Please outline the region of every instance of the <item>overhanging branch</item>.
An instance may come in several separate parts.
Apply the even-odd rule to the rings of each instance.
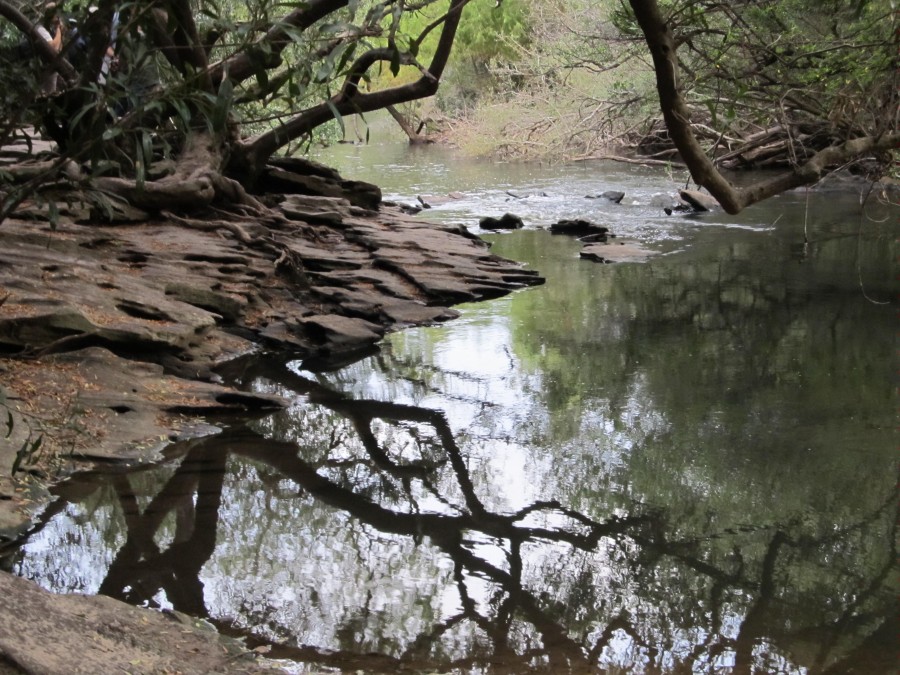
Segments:
[[[449,0],[448,10],[443,19],[443,27],[434,56],[428,68],[423,70],[421,77],[411,83],[379,91],[366,93],[360,91],[357,85],[366,70],[376,63],[391,60],[397,55],[391,48],[378,48],[370,50],[358,58],[351,68],[340,92],[327,101],[306,110],[274,129],[247,140],[241,144],[236,160],[244,170],[258,168],[280,148],[331,119],[335,110],[342,115],[369,112],[433,95],[436,91],[450,55],[463,9],[470,0]],[[412,63],[408,56],[407,62]]]
[[[770,179],[737,189],[721,175],[696,138],[691,128],[690,113],[677,82],[679,66],[674,35],[655,0],[629,0],[652,56],[661,110],[672,140],[688,167],[695,183],[706,188],[728,213],[735,214],[750,205],[790,189],[815,183],[830,168],[867,155],[896,149],[900,144],[900,131],[894,130],[884,134],[850,139],[823,149],[798,166]]]

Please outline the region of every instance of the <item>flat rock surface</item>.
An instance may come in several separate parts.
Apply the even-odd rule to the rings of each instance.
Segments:
[[[256,674],[284,672],[258,661],[237,643],[223,638],[216,632],[182,615],[166,614],[140,609],[104,596],[54,595],[25,580],[6,573],[0,573],[0,672],[48,675],[96,675],[110,673],[202,675],[208,673],[239,673]]]
[[[60,217],[51,228],[48,207],[26,202],[0,229],[0,544],[16,539],[50,498],[46,487],[87,462],[158,462],[162,448],[174,440],[218,432],[213,420],[236,413],[244,418],[286,405],[279,397],[244,392],[223,383],[216,372],[232,359],[263,349],[285,352],[320,363],[338,362],[370,348],[390,330],[454,319],[452,304],[497,296],[544,281],[534,272],[491,254],[487,245],[458,226],[443,226],[414,219],[399,206],[383,203],[377,186],[342,180],[334,171],[299,160],[283,160],[267,174],[272,187],[302,194],[267,195],[271,209],[254,217],[162,214],[155,219],[131,209],[120,209],[112,222],[101,222],[76,200],[59,206]],[[191,623],[101,597],[53,596],[29,582],[0,572],[0,673],[271,673],[241,646]],[[0,162],[28,158],[14,147]]]
[[[543,281],[537,274],[492,254],[484,242],[458,229],[417,220],[391,205],[372,211],[330,194],[325,196],[289,195],[267,221],[195,221],[176,217],[137,223],[102,224],[77,209],[64,210],[56,229],[39,220],[9,218],[0,229],[0,348],[6,408],[12,416],[12,432],[0,441],[0,470],[16,465],[18,476],[53,477],[65,459],[153,461],[164,444],[197,431],[205,415],[270,409],[282,403],[273,398],[241,393],[216,383],[215,369],[227,361],[262,347],[328,360],[372,346],[390,329],[454,319],[452,304],[496,296]],[[28,511],[19,505],[9,469],[0,478],[0,531],[28,523]]]

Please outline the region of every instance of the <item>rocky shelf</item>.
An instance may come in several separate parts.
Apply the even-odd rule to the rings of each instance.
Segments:
[[[457,316],[452,304],[495,297],[544,281],[536,273],[492,254],[486,244],[461,226],[437,225],[406,214],[399,206],[381,202],[377,187],[343,181],[334,175],[304,176],[295,165],[277,168],[277,181],[308,193],[280,195],[264,219],[192,219],[171,214],[119,216],[114,222],[103,222],[85,208],[65,209],[54,228],[41,208],[27,207],[0,227],[0,365],[12,428],[0,460],[0,532],[27,524],[27,510],[17,509],[17,483],[10,475],[14,463],[19,478],[30,474],[45,479],[58,469],[50,459],[153,461],[167,442],[197,432],[207,414],[265,411],[284,404],[278,398],[237,390],[221,382],[215,370],[236,357],[262,349],[286,353],[311,362],[348,361],[372,348],[388,331],[449,320]],[[40,436],[40,451],[24,452]]]
[[[281,194],[266,196],[268,211],[254,216],[149,214],[119,207],[105,218],[78,204],[61,210],[58,219],[45,208],[27,204],[0,226],[0,412],[5,423],[0,445],[0,551],[29,527],[33,515],[50,500],[48,486],[85,462],[158,462],[163,447],[175,440],[216,432],[210,423],[223,415],[254,416],[287,405],[279,397],[241,390],[224,382],[217,371],[241,356],[262,351],[278,352],[321,366],[353,360],[372,348],[389,331],[456,318],[453,304],[495,297],[543,282],[537,273],[491,254],[488,245],[462,228],[417,220],[395,204],[383,203],[377,187],[341,179],[328,169],[300,161],[288,161],[272,168],[268,180]],[[54,596],[25,581],[0,572],[4,615],[20,619],[0,624],[0,673],[141,672],[275,672],[240,645],[227,645],[187,617],[167,617],[106,598]],[[72,653],[78,653],[84,668],[72,670]]]

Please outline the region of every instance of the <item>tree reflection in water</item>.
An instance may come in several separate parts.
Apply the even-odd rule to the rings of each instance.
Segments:
[[[262,377],[305,398],[305,408],[319,415],[293,430],[296,440],[276,441],[247,428],[185,443],[180,464],[146,500],[135,491],[135,475],[121,474],[111,479],[125,528],[98,591],[137,604],[166,607],[211,620],[224,631],[246,636],[249,646],[272,644],[271,656],[317,667],[374,672],[791,672],[893,672],[896,625],[893,583],[896,555],[897,493],[892,491],[877,510],[818,537],[797,536],[788,524],[685,537],[669,526],[667,510],[634,504],[629,512],[599,520],[551,498],[506,513],[488,507],[478,495],[469,460],[460,449],[443,412],[412,405],[350,398],[270,362],[244,377]],[[263,550],[273,511],[282,520],[273,534],[285,542]],[[64,510],[66,494],[44,517],[45,524]],[[406,430],[404,435],[383,433],[385,425]],[[247,576],[243,587],[221,577]],[[378,586],[394,587],[378,598]]]

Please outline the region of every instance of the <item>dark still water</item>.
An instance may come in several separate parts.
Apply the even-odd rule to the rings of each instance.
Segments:
[[[381,182],[397,200],[460,189],[466,196],[428,214],[470,223],[505,210],[528,215],[528,230],[490,237],[498,254],[526,262],[547,277],[547,285],[465,308],[456,322],[393,334],[376,356],[325,374],[275,360],[242,364],[230,374],[248,385],[291,398],[288,411],[171,448],[171,462],[152,470],[88,475],[63,487],[38,528],[9,563],[14,571],[58,592],[100,593],[207,618],[225,632],[246,636],[248,645],[273,644],[270,655],[291,672],[458,673],[892,673],[896,671],[898,623],[896,398],[894,394],[896,221],[900,211],[870,200],[861,217],[856,192],[831,190],[782,196],[739,217],[669,218],[650,202],[673,187],[665,172],[606,166],[526,168],[459,162],[441,155],[353,149],[344,174]],[[666,253],[643,264],[600,265],[578,260],[579,243],[547,234],[540,227],[570,213],[599,220]],[[628,194],[618,211],[583,195],[619,186]],[[507,203],[506,189],[535,195]]]

